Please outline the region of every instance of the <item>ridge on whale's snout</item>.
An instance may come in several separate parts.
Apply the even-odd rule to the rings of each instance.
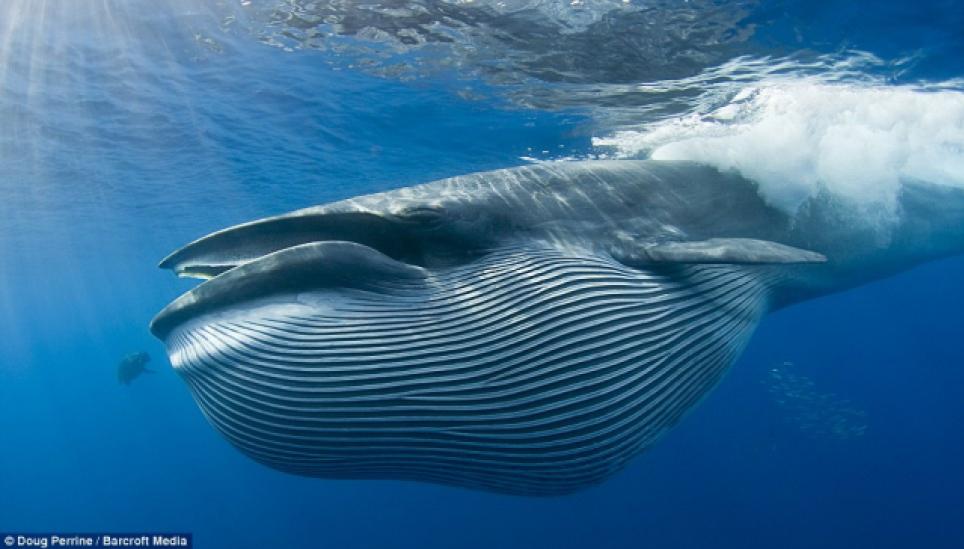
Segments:
[[[290,214],[243,224],[216,232],[201,238],[170,254],[159,263],[159,267],[172,270],[181,277],[211,278],[242,264],[290,247],[311,242],[328,241],[343,241],[363,243],[391,257],[404,257],[415,253],[415,243],[410,240],[410,236],[385,217],[363,212],[344,213],[318,213]]]

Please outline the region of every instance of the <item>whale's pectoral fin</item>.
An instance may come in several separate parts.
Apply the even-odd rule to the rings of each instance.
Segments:
[[[611,247],[610,253],[618,261],[626,265],[636,267],[648,265],[672,263],[695,264],[775,264],[820,263],[826,262],[826,257],[818,253],[770,241],[744,238],[715,238],[701,241],[673,241],[654,243],[619,242]]]

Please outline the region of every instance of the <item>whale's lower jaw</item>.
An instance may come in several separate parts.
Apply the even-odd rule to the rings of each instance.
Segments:
[[[171,361],[186,381],[207,418],[231,442],[250,457],[279,470],[316,477],[402,479],[428,481],[516,494],[548,495],[572,492],[605,480],[652,443],[712,388],[739,354],[766,307],[767,272],[729,266],[689,266],[654,272],[637,271],[601,257],[574,257],[554,250],[506,250],[408,286],[401,284],[376,292],[323,290],[262,299],[198,317],[176,328],[166,338]]]

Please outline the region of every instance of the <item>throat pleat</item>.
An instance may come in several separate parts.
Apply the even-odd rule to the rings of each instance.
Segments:
[[[275,297],[196,318],[173,331],[167,339],[171,359],[210,422],[237,447],[255,459],[277,469],[317,477],[410,479],[522,494],[546,495],[570,492],[602,481],[657,439],[714,386],[740,352],[765,309],[772,270],[715,265],[649,272],[631,269],[602,257],[574,257],[552,249],[512,248],[434,275],[430,281],[378,291],[314,292]]]

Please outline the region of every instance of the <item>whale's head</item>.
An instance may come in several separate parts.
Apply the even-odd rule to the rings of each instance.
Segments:
[[[182,275],[208,279],[167,306],[152,322],[152,332],[166,343],[173,367],[182,375],[207,418],[231,442],[254,459],[284,471],[320,477],[414,479],[514,493],[551,494],[568,492],[604,480],[678,421],[715,383],[739,354],[761,316],[770,308],[852,282],[862,260],[879,272],[949,250],[921,251],[910,240],[935,241],[936,227],[962,212],[946,211],[946,221],[913,212],[916,194],[907,202],[910,219],[899,238],[856,253],[842,244],[846,222],[816,205],[804,222],[768,205],[746,179],[688,163],[590,162],[527,167],[472,175],[311,208],[218,231],[171,254],[160,265]],[[832,221],[830,236],[811,232]],[[862,233],[851,240],[864,246]]]

